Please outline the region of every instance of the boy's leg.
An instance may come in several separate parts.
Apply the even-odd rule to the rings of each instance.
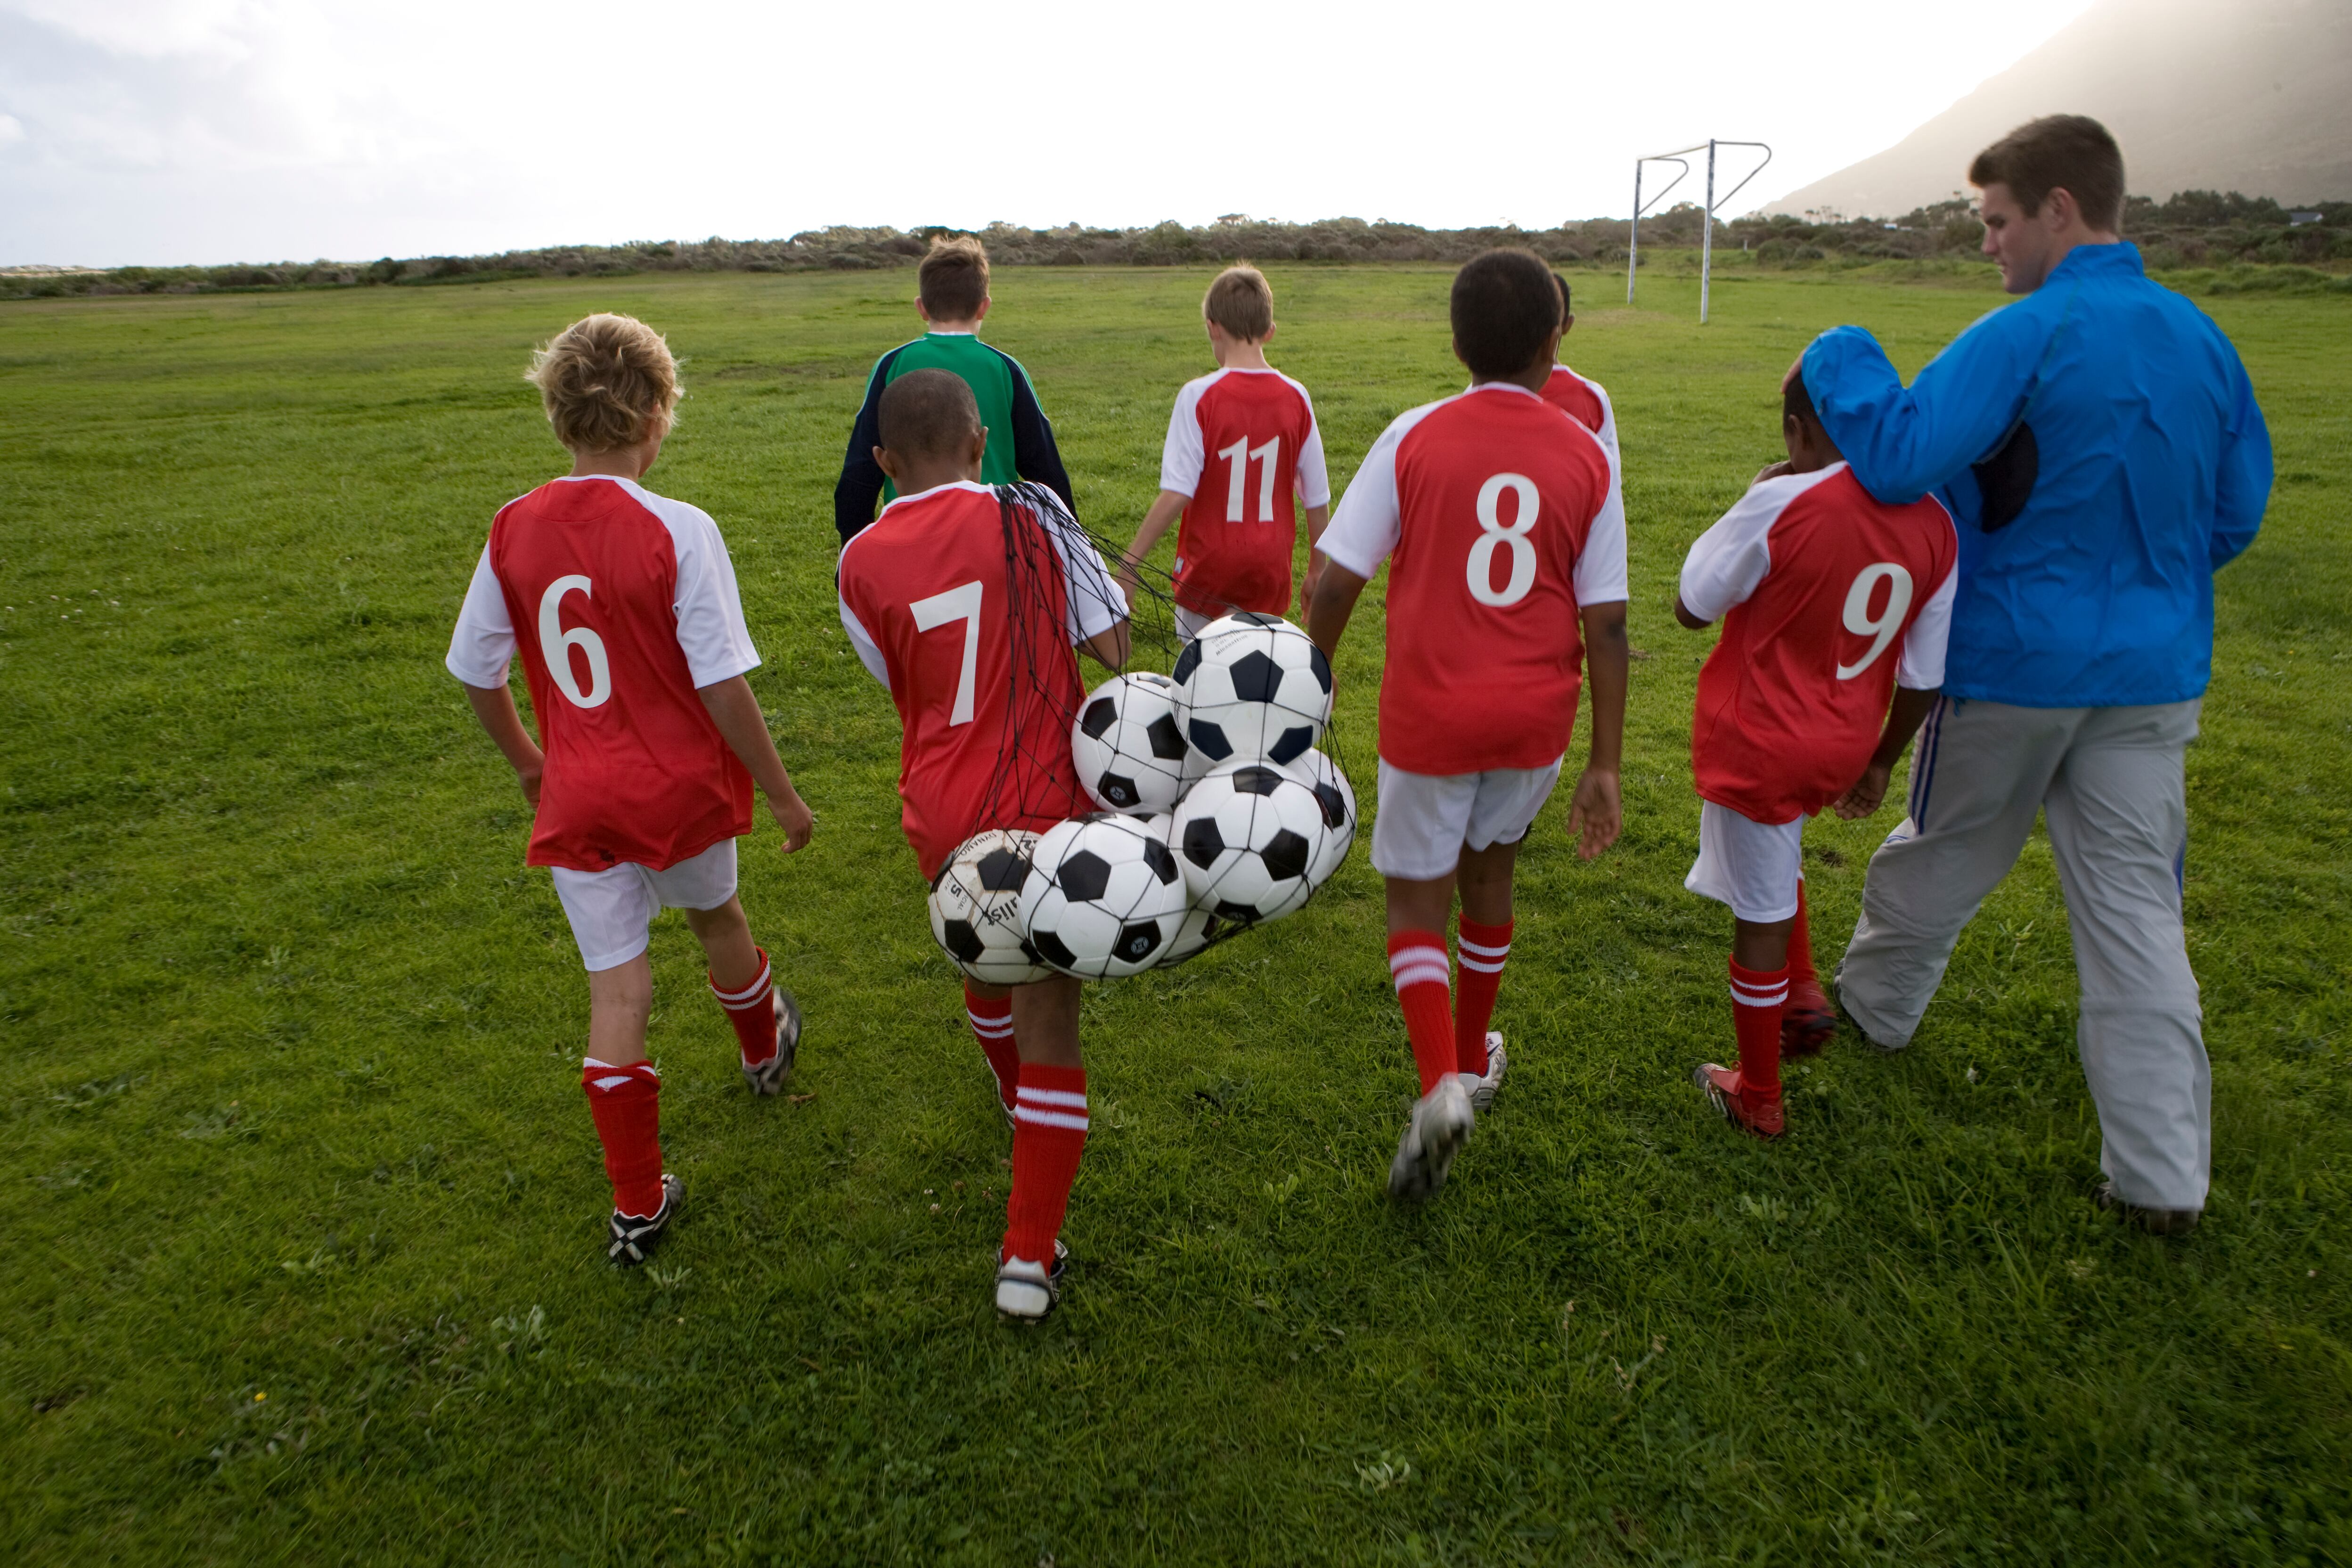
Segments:
[[[1022,1074],[1010,989],[965,979],[964,991],[969,1022],[995,1080],[1001,1107],[1009,1122],[1016,1109],[1015,1092]]]
[[[1728,904],[1735,914],[1734,942],[1727,967],[1739,1066],[1736,1071],[1707,1061],[1696,1069],[1693,1079],[1728,1119],[1762,1137],[1779,1136],[1785,1127],[1779,1071],[1783,1010],[1789,995],[1789,945],[1801,889],[1801,822],[1781,825],[1759,824],[1712,801],[1702,804],[1700,856],[1685,880],[1689,889]]]
[[[1444,931],[1453,901],[1455,879],[1451,875],[1433,879],[1386,879],[1388,945],[1391,974],[1418,1070],[1422,1095],[1427,1095],[1457,1070],[1455,1035]]]
[[[1056,1242],[1083,1151],[1088,1123],[1086,1079],[1078,1041],[1080,984],[1075,978],[1060,977],[1011,989],[1010,999],[1020,1060],[1014,1121],[1012,1188],[1008,1197],[1006,1232],[1000,1253],[997,1298],[999,1309],[1021,1317],[1042,1317],[1057,1297]]]
[[[757,1095],[776,1095],[790,1068],[800,1033],[800,1013],[790,991],[774,984],[769,955],[754,942],[745,912],[737,895],[737,847],[731,838],[650,877],[663,904],[679,908],[709,962],[708,983],[739,1039],[739,1062],[748,1083]]]
[[[644,1219],[658,1214],[664,1199],[662,1157],[658,1138],[659,1076],[646,1058],[645,1043],[652,994],[651,968],[643,952],[621,964],[589,973],[592,1006],[589,1048],[583,1064],[582,1081],[604,1151],[616,1213]]]
[[[1379,771],[1379,808],[1374,822],[1371,864],[1385,879],[1390,964],[1422,1086],[1392,1162],[1388,1184],[1391,1197],[1426,1198],[1439,1191],[1475,1118],[1469,1093],[1459,1079],[1444,936],[1478,782],[1477,775],[1413,775],[1381,761]]]
[[[1817,1055],[1834,1032],[1835,1016],[1820,984],[1811,960],[1806,882],[1800,872],[1796,912],[1790,926],[1786,952],[1789,994],[1781,1016],[1780,1052],[1783,1057]]]
[[[1488,1074],[1488,1032],[1510,946],[1513,929],[1512,881],[1519,841],[1465,852],[1457,872],[1461,903],[1457,940],[1459,973],[1454,1016],[1455,1071],[1481,1079]]]

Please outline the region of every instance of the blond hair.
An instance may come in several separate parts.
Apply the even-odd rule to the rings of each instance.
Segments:
[[[677,363],[664,338],[642,321],[625,314],[597,313],[575,322],[534,353],[526,379],[540,388],[547,417],[558,440],[569,449],[600,452],[633,446],[647,438],[656,425],[666,430],[674,421],[674,410],[681,394]]]
[[[936,238],[918,267],[919,298],[932,321],[966,321],[975,319],[989,295],[990,268],[984,247],[976,237],[942,236]]]
[[[1203,298],[1202,310],[1204,319],[1238,340],[1255,342],[1267,337],[1274,326],[1271,286],[1258,269],[1246,264],[1229,267],[1213,280]]]

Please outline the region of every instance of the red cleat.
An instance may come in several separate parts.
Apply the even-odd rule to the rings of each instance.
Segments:
[[[1782,1098],[1777,1090],[1768,1094],[1746,1089],[1738,1072],[1715,1063],[1704,1063],[1694,1071],[1694,1082],[1706,1092],[1717,1110],[1735,1125],[1766,1139],[1780,1137],[1786,1130]]]
[[[1819,1055],[1836,1029],[1836,1015],[1816,980],[1791,981],[1782,1010],[1780,1049],[1782,1058]]]

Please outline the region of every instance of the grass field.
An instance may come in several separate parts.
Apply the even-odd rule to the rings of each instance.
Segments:
[[[904,272],[0,305],[1,1033],[8,1068],[0,1320],[0,1540],[12,1562],[1043,1563],[2309,1563],[2352,1560],[2352,1095],[2346,1092],[2352,742],[2352,309],[2336,299],[2215,299],[2272,418],[2281,478],[2263,538],[2221,577],[2217,672],[2190,767],[2189,944],[2205,988],[2218,1132],[2207,1225],[2167,1245],[2095,1215],[2096,1128],[2073,1054],[2074,971],[2050,853],[2039,839],[1974,923],[1915,1047],[1885,1059],[1848,1039],[1793,1079],[1793,1135],[1767,1149],[1714,1120],[1685,1075],[1730,1042],[1721,975],[1729,917],[1680,888],[1696,839],[1686,721],[1706,637],[1678,631],[1664,604],[1685,545],[1777,451],[1778,374],[1814,331],[1863,321],[1911,369],[1999,296],[1971,289],[1791,280],[1720,286],[1704,331],[1690,281],[1646,280],[1639,313],[1592,275],[1569,354],[1612,389],[1622,426],[1635,591],[1625,839],[1598,864],[1576,862],[1552,807],[1522,862],[1519,935],[1497,1022],[1513,1038],[1513,1080],[1433,1206],[1400,1211],[1381,1187],[1412,1079],[1362,851],[1307,912],[1179,970],[1089,991],[1094,1131],[1066,1234],[1079,1259],[1062,1312],[1034,1330],[999,1324],[987,1301],[1008,1146],[895,821],[896,720],[835,626],[829,492],[866,365],[913,325]],[[649,483],[709,509],[728,533],[765,666],[751,678],[821,827],[789,864],[767,824],[746,846],[745,903],[810,1018],[793,1104],[748,1100],[682,925],[655,935],[667,1150],[692,1201],[658,1268],[624,1274],[602,1261],[603,1179],[576,1079],[587,992],[552,891],[522,864],[527,812],[438,661],[490,513],[560,467],[521,369],[531,343],[593,308],[642,313],[688,359],[684,423]],[[1169,398],[1206,363],[1189,272],[1005,270],[990,335],[1033,368],[1092,524],[1123,539],[1153,492]],[[1339,481],[1393,413],[1455,388],[1437,268],[1277,270],[1278,362],[1313,388]],[[1888,813],[1810,835],[1818,941],[1834,957]],[[1379,616],[1374,590],[1341,660],[1341,737],[1369,805]]]

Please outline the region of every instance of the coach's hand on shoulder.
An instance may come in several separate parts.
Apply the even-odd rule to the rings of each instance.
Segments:
[[[1620,773],[1615,769],[1589,765],[1579,778],[1572,798],[1569,825],[1570,835],[1577,839],[1579,858],[1590,861],[1613,845],[1622,831],[1622,795]]]
[[[1849,789],[1831,803],[1831,808],[1843,819],[1853,820],[1866,817],[1874,814],[1882,804],[1891,778],[1891,765],[1874,761]]]
[[[806,847],[813,836],[814,819],[812,810],[795,790],[789,790],[782,798],[772,794],[769,797],[769,805],[772,816],[784,834],[783,854],[793,854]]]

